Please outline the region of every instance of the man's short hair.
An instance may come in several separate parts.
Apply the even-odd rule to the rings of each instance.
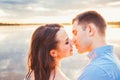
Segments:
[[[104,19],[100,14],[95,11],[88,11],[81,13],[76,16],[73,20],[72,23],[75,23],[73,22],[78,21],[78,24],[85,25],[91,23],[92,23],[96,26],[98,30],[101,34],[105,35],[105,30],[107,25],[105,20]]]

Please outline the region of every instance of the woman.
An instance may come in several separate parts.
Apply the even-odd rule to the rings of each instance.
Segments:
[[[60,69],[60,64],[61,60],[65,57],[67,57],[73,54],[72,51],[72,46],[71,42],[68,37],[68,36],[65,31],[62,27],[61,25],[57,24],[46,24],[48,25],[41,26],[35,30],[35,32],[33,34],[32,38],[30,51],[28,59],[28,69],[29,69],[28,73],[26,77],[27,80],[68,80],[68,79],[63,73]]]

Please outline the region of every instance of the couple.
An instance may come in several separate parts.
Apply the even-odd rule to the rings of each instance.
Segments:
[[[72,31],[73,35],[73,39],[71,41],[62,26],[58,24],[50,24],[42,26],[41,26],[34,31],[32,38],[30,51],[28,59],[28,66],[29,70],[27,76],[26,74],[26,79],[29,80],[69,80],[60,69],[60,63],[62,59],[69,56],[73,54],[72,49],[72,43],[74,43],[74,44],[78,50],[79,53],[89,52],[88,56],[91,61],[90,63],[85,69],[78,79],[79,80],[120,80],[120,67],[117,63],[114,57],[113,51],[113,47],[109,45],[107,45],[105,40],[106,26],[107,26],[105,21],[101,15],[95,11],[87,11],[83,13],[81,13],[74,18],[72,22],[73,26]]]

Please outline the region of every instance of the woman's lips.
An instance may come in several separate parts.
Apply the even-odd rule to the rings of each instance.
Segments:
[[[71,48],[70,50],[72,53],[73,49],[73,48]]]

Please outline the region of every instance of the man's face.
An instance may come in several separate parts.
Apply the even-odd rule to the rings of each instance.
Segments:
[[[73,34],[73,40],[74,44],[76,47],[76,48],[80,54],[88,51],[89,46],[90,44],[89,35],[86,29],[83,29],[83,27],[86,27],[79,24],[78,23],[76,20],[73,24],[72,32]]]

